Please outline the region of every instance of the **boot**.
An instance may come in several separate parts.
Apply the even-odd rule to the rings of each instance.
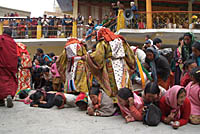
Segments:
[[[10,108],[14,107],[13,106],[13,104],[12,100],[13,102],[11,95],[8,95],[6,99],[7,103],[7,107]]]

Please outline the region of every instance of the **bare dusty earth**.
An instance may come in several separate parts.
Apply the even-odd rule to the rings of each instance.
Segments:
[[[20,102],[14,102],[15,105],[14,108],[9,109],[5,107],[0,107],[0,134],[200,134],[200,125],[193,125],[189,124],[180,128],[177,130],[172,129],[170,126],[161,123],[156,127],[149,127],[142,124],[142,122],[125,123],[124,119],[120,116],[108,117],[91,117],[85,114],[85,112],[80,111],[76,108],[68,108],[59,110],[55,107],[51,109],[33,108]]]

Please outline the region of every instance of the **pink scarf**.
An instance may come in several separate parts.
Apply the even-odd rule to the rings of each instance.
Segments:
[[[142,99],[133,92],[134,98],[134,106],[138,109],[139,109],[143,106],[143,102]],[[131,121],[135,121],[135,119],[131,114],[131,112],[127,107],[123,106],[118,102],[118,106],[119,106],[121,111],[122,111],[127,115],[131,117]]]
[[[175,118],[175,120],[181,119],[180,118],[181,113],[180,108],[182,106],[178,105],[177,96],[178,93],[181,88],[185,88],[184,87],[177,85],[174,86],[168,90],[165,94],[165,98],[166,104],[172,108],[171,112],[176,113]]]

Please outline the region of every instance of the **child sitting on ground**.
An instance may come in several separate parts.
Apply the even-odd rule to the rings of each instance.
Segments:
[[[200,67],[197,67],[192,70],[190,74],[191,76],[192,81],[186,86],[187,96],[189,99],[191,103],[191,107],[190,122],[193,124],[200,124]]]

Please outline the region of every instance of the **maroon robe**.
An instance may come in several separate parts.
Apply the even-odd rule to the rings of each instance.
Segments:
[[[17,70],[18,59],[17,54],[17,45],[15,41],[8,35],[6,34],[2,34],[4,35],[0,35],[0,100],[1,100],[5,98],[9,95],[14,96],[18,86],[17,77],[16,78]]]

